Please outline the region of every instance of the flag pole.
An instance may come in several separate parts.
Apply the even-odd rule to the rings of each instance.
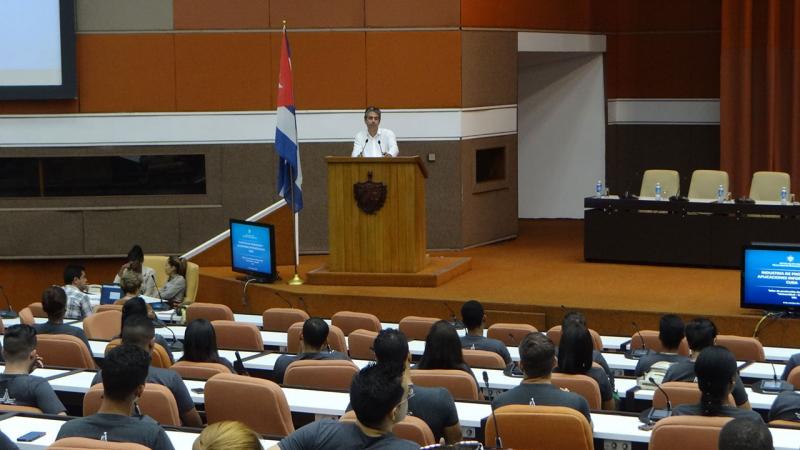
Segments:
[[[299,263],[299,233],[297,221],[297,214],[295,211],[294,192],[295,188],[295,178],[291,175],[293,175],[291,166],[287,163],[286,167],[288,174],[288,178],[290,182],[290,204],[293,229],[293,233],[294,249],[293,253],[294,265],[294,275],[291,280],[288,281],[288,285],[304,285],[304,280],[299,275],[298,271]],[[299,166],[299,140],[298,140],[296,153]],[[283,20],[283,33],[285,38],[286,30],[286,20]]]

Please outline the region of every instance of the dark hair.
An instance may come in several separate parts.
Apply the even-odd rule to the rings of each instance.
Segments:
[[[136,315],[147,317],[148,313],[147,305],[143,298],[137,296],[132,298],[128,300],[124,303],[122,308],[121,325],[121,331],[124,327],[127,319]]]
[[[484,310],[480,302],[474,300],[470,300],[463,304],[461,310],[462,319],[467,329],[469,330],[477,328],[483,324]]]
[[[322,346],[327,339],[329,332],[329,328],[326,322],[319,318],[310,318],[305,321],[303,325],[302,332],[303,340],[307,345],[318,348]]]
[[[68,285],[72,284],[75,278],[80,278],[81,274],[85,272],[85,269],[82,265],[71,264],[66,266],[63,274],[64,284]]]
[[[562,335],[559,343],[558,358],[558,368],[560,372],[571,374],[584,374],[589,371],[592,366],[593,341],[589,330],[585,327],[576,322],[571,322],[562,328]]]
[[[763,421],[746,418],[736,418],[726,423],[721,430],[719,437],[718,446],[719,450],[773,450],[773,439],[768,427]]]
[[[364,114],[364,118],[366,119],[369,113],[373,112],[377,114],[379,119],[381,118],[381,111],[378,107],[372,106],[368,106],[365,110]]]
[[[144,259],[144,254],[143,250],[140,245],[134,244],[127,254],[127,260],[130,262],[136,262],[143,263]]]
[[[685,327],[683,322],[680,317],[674,314],[666,314],[660,318],[659,325],[659,339],[665,349],[677,349],[685,335],[684,330]]]
[[[402,400],[404,393],[401,376],[384,367],[374,364],[370,364],[353,377],[350,387],[350,402],[359,422],[367,427],[379,428],[386,417],[397,404]]]
[[[695,362],[694,370],[698,380],[698,385],[701,392],[701,408],[703,416],[716,416],[725,402],[732,388],[733,378],[737,370],[736,360],[732,353],[724,347],[712,345],[703,349]]]
[[[520,364],[527,378],[538,378],[551,374],[553,367],[553,360],[555,356],[555,347],[553,343],[544,333],[530,333],[524,337],[519,346]]]
[[[48,316],[48,319],[52,321],[62,319],[65,315],[67,299],[64,289],[58,286],[51,286],[44,290],[41,297],[43,309]]]
[[[176,269],[176,273],[180,275],[185,277],[186,273],[187,266],[186,259],[174,256],[170,256],[167,260],[168,264]]]
[[[380,365],[390,367],[401,374],[405,369],[405,364],[407,360],[409,352],[409,348],[407,338],[403,333],[396,329],[384,329],[378,333],[373,344],[373,349],[377,361]]]
[[[5,329],[3,345],[3,353],[7,361],[14,362],[25,359],[37,346],[36,329],[31,326],[24,324],[17,324],[9,327]]]
[[[207,362],[218,363],[220,360],[218,353],[216,336],[214,328],[208,320],[202,318],[198,318],[190,322],[186,328],[184,339],[184,354],[181,360],[196,362]]]
[[[148,347],[155,335],[154,326],[151,320],[144,316],[138,314],[128,317],[125,321],[123,326],[121,335],[123,344],[128,344],[137,345],[143,348]]]
[[[562,320],[562,328],[567,326],[569,324],[574,322],[579,324],[585,327],[587,326],[586,319],[583,313],[579,311],[572,310],[567,312],[564,316]]]
[[[706,318],[695,318],[687,323],[685,329],[685,335],[690,349],[694,351],[700,351],[707,347],[712,346],[717,335],[717,329],[714,323],[710,320]]]
[[[441,319],[432,325],[426,338],[426,343],[423,355],[417,363],[416,368],[421,369],[453,369],[466,370],[467,365],[464,362],[461,342],[455,329],[451,324]]]
[[[137,345],[123,344],[112,349],[105,355],[102,365],[101,375],[105,397],[115,401],[125,401],[141,385],[145,383],[151,361],[151,354]]]

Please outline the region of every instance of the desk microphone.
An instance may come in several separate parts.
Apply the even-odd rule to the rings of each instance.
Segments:
[[[517,341],[516,343],[515,335],[514,337],[513,333],[509,332],[508,335],[509,339],[513,346],[518,346]]]
[[[155,277],[151,272],[150,276],[153,281],[155,288],[156,286],[156,291],[160,300],[160,303],[150,305],[154,311],[165,311],[171,309],[169,304],[165,302],[161,294],[156,281]]]
[[[6,319],[10,319],[17,318],[18,314],[14,311],[10,303],[10,301],[3,287],[0,284],[0,292],[2,292],[4,298],[7,304],[8,309],[4,310],[0,310],[0,318]]]
[[[312,315],[310,314],[307,306],[302,296],[298,296],[298,300],[300,305],[300,308],[310,316]]]
[[[636,322],[632,322],[632,323],[639,338],[641,343],[641,348],[631,349],[628,356],[633,359],[639,359],[644,356],[651,352],[647,349],[646,343]]]
[[[667,410],[655,409],[655,407],[652,407],[650,412],[648,415],[648,420],[652,423],[667,417],[671,416],[672,412],[672,406],[671,401],[667,393],[656,380],[652,376],[648,378],[651,383],[656,386],[657,389],[662,392],[666,399],[667,403]]]
[[[492,414],[493,422],[495,430],[496,437],[495,442],[495,448],[499,449],[503,447],[502,441],[499,430],[498,423],[495,413],[494,408],[492,408]],[[488,372],[484,370],[482,374],[483,380],[488,392],[489,388],[489,379]]]
[[[458,330],[466,328],[463,322],[459,320],[458,319],[454,312],[447,302],[443,302],[443,303],[450,314],[450,320],[449,322],[451,326]]]
[[[172,352],[183,352],[183,343],[178,340],[173,330],[156,316],[152,321],[157,327],[166,329],[172,334],[172,338],[169,344],[169,350]]]
[[[295,308],[291,303],[277,291],[273,291],[273,293],[286,303],[290,309],[295,309]]]
[[[763,380],[759,383],[761,391],[765,393],[777,394],[783,391],[791,391],[795,389],[791,384],[778,379],[774,364],[770,363],[773,373],[773,380]]]

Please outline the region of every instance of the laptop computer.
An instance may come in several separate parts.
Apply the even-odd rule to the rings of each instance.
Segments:
[[[100,303],[102,305],[108,304],[112,304],[124,296],[123,292],[119,285],[115,284],[105,284],[101,286],[101,290]]]

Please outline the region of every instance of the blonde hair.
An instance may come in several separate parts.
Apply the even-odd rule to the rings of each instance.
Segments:
[[[205,428],[193,444],[192,449],[195,450],[263,450],[259,439],[259,435],[242,423],[237,421],[225,421],[212,424]]]
[[[132,294],[137,293],[143,283],[143,279],[142,274],[135,272],[132,270],[125,270],[125,271],[120,278],[120,286],[124,293],[128,294]]]

